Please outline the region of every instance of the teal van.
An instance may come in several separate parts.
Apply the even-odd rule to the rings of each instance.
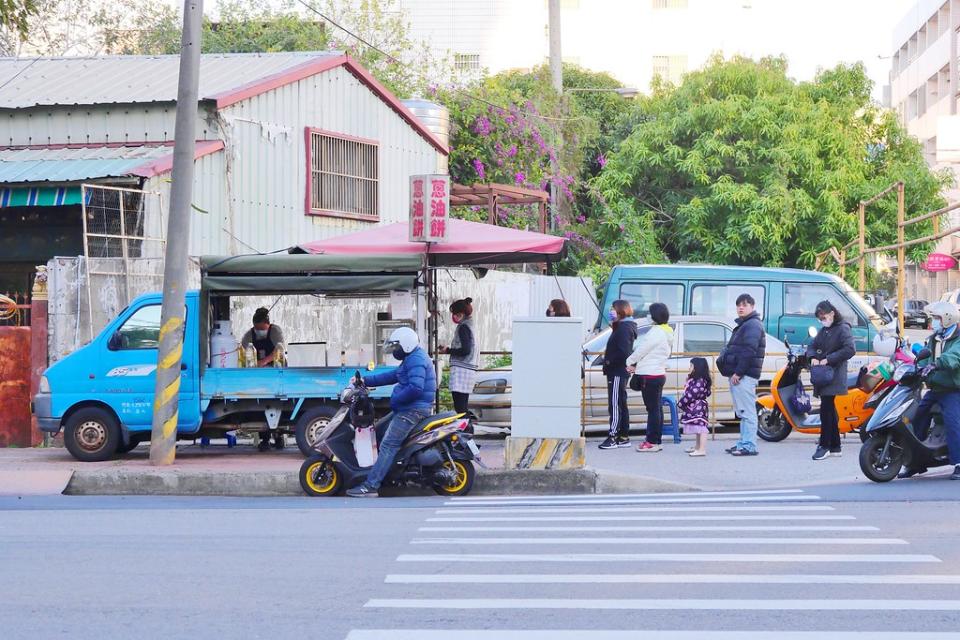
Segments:
[[[623,299],[630,301],[636,317],[644,317],[650,304],[654,302],[666,303],[672,315],[708,315],[735,317],[735,300],[741,293],[748,293],[755,299],[768,333],[793,344],[800,344],[807,340],[807,327],[819,326],[814,315],[815,305],[822,300],[830,300],[851,325],[858,351],[869,351],[874,337],[884,325],[881,319],[870,305],[844,281],[834,275],[797,269],[706,265],[621,265],[614,268],[605,289],[602,310],[596,328],[601,329],[608,324],[606,311],[614,300]]]

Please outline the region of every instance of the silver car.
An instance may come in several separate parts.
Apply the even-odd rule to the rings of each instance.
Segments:
[[[731,320],[719,317],[698,315],[672,317],[670,324],[674,331],[673,353],[668,364],[664,395],[676,400],[681,392],[690,368],[690,358],[697,356],[708,358],[714,377],[714,392],[711,397],[711,421],[715,423],[735,420],[728,384],[716,369],[716,357],[729,339],[735,325]],[[610,332],[609,327],[582,345],[584,373],[582,395],[582,419],[587,430],[602,431],[607,429],[609,417],[606,379],[602,372],[602,358]],[[477,424],[490,427],[509,428],[511,421],[511,393],[512,371],[508,368],[480,371],[468,407],[477,417]],[[766,339],[766,355],[758,391],[762,393],[767,390],[774,375],[786,362],[787,347],[783,342],[768,333]],[[639,392],[627,391],[632,427],[642,427],[646,422],[646,413]],[[652,325],[648,319],[640,319],[638,323],[638,334],[643,335]]]

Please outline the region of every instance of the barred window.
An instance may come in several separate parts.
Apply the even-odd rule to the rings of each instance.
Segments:
[[[337,216],[375,221],[379,220],[379,201],[378,194],[379,172],[378,146],[376,142],[352,139],[325,132],[308,129],[308,162],[310,181],[308,199],[308,214]]]
[[[454,57],[454,65],[456,70],[461,71],[474,71],[480,69],[480,54],[465,54],[457,53]]]
[[[674,9],[687,8],[688,4],[688,0],[652,0],[652,9]]]

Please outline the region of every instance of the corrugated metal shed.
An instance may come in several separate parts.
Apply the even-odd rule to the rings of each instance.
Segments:
[[[111,56],[64,58],[0,58],[0,109],[17,109],[37,106],[167,102],[176,101],[179,67],[179,55],[158,56]],[[341,52],[285,52],[264,54],[203,54],[201,61],[199,96],[207,98],[318,58],[341,56]]]
[[[127,175],[135,168],[151,160],[172,154],[172,146],[150,146],[35,149],[0,150],[0,183],[55,182],[66,182],[105,177],[115,177]]]

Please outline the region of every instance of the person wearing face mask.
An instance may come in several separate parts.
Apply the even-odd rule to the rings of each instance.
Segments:
[[[253,327],[244,334],[241,343],[244,349],[252,345],[256,351],[257,367],[267,367],[272,365],[277,354],[277,349],[284,341],[283,333],[280,327],[270,322],[268,309],[261,307],[256,310],[253,317]],[[269,449],[270,430],[260,431],[260,451],[265,451]],[[284,446],[283,436],[277,431],[274,435],[274,447],[281,450]]]
[[[364,376],[364,384],[369,387],[394,384],[390,400],[390,407],[393,414],[389,425],[378,447],[377,460],[363,483],[348,490],[347,495],[353,497],[375,497],[394,460],[404,441],[416,425],[431,413],[437,387],[436,375],[433,362],[421,347],[416,332],[407,326],[393,330],[384,345],[384,353],[390,353],[402,363],[398,367],[376,374]]]
[[[630,448],[629,431],[629,412],[627,402],[627,388],[629,377],[626,360],[631,355],[637,335],[637,326],[633,319],[633,309],[627,300],[616,300],[612,304],[608,314],[612,330],[607,342],[603,358],[603,373],[607,379],[609,417],[610,421],[608,436],[599,446],[600,449]]]
[[[930,425],[932,408],[939,404],[943,417],[950,462],[955,466],[951,479],[960,481],[960,328],[960,309],[952,303],[941,301],[927,306],[924,311],[932,317],[932,332],[925,349],[930,355],[917,361],[917,367],[935,366],[933,372],[928,375],[926,382],[929,388],[919,404],[912,421],[915,435],[922,440],[926,439]],[[926,471],[924,467],[907,467],[899,474],[899,478],[908,478]]]
[[[555,299],[550,302],[546,311],[546,317],[570,317],[571,313],[568,304],[563,299]]]
[[[822,386],[814,386],[814,393],[819,396],[821,401],[820,416],[820,433],[818,445],[812,460],[822,460],[828,457],[841,457],[841,443],[835,399],[837,395],[847,395],[847,363],[857,353],[850,326],[831,302],[825,299],[816,305],[815,314],[822,327],[806,351],[811,366],[828,365],[833,369],[832,381]]]
[[[467,413],[469,396],[473,389],[479,362],[479,347],[474,331],[472,297],[454,301],[449,307],[452,322],[457,326],[450,347],[439,347],[439,353],[450,355],[450,369],[449,386],[452,396],[455,410],[459,413]]]

